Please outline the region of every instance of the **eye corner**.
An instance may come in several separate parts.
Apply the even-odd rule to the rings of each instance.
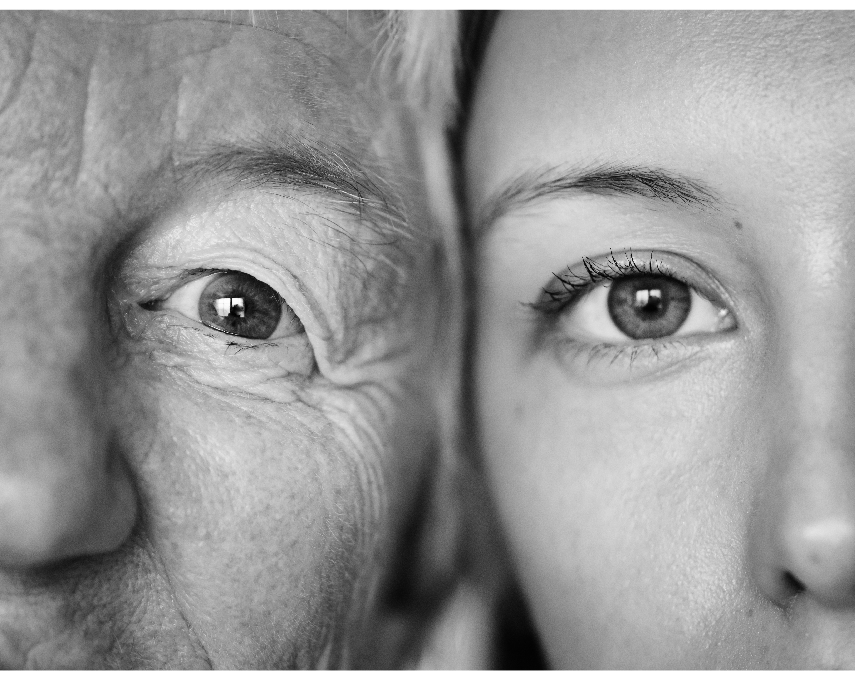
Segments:
[[[558,291],[551,291],[547,286],[541,289],[538,299],[531,301],[521,301],[520,305],[539,314],[548,316],[552,316],[558,313],[566,307],[567,301],[566,295]]]

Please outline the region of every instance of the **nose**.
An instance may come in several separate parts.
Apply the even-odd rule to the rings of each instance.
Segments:
[[[824,603],[830,605],[845,603],[851,599],[855,577],[855,527],[851,518],[844,514],[827,514],[812,521],[801,523],[790,529],[785,549],[789,554],[786,564],[794,583],[807,589]]]
[[[775,389],[783,394],[772,394],[767,419],[773,420],[767,472],[760,484],[749,529],[749,563],[756,584],[767,597],[783,608],[799,597],[809,597],[827,607],[855,606],[855,414],[855,380],[847,356],[828,349],[793,381],[776,384]]]
[[[802,448],[803,457],[790,457],[783,462],[790,465],[783,470],[784,475],[767,481],[767,487],[759,511],[755,516],[750,557],[755,579],[761,591],[778,606],[786,606],[798,595],[808,595],[827,607],[855,606],[855,467],[849,455],[855,448],[830,447],[826,444],[813,444],[808,448]]]
[[[137,500],[127,465],[115,446],[103,391],[102,368],[94,354],[78,353],[68,358],[39,359],[32,348],[8,346],[0,368],[0,567],[21,567],[40,566],[82,556],[110,552],[122,544],[132,529],[136,518]]]

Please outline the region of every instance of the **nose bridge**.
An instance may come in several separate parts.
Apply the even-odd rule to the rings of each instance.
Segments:
[[[31,241],[21,247],[8,237],[2,237],[0,257],[0,296],[0,375],[0,423],[10,432],[27,423],[27,419],[37,411],[44,427],[70,420],[76,407],[90,409],[97,399],[100,368],[95,354],[99,347],[99,330],[93,284],[81,270],[84,266],[75,261],[75,252],[66,247],[34,245]]]
[[[31,252],[4,266],[0,284],[7,291],[0,295],[0,510],[0,565],[25,565],[40,564],[112,548],[126,538],[135,517],[135,499],[126,468],[113,446],[105,395],[106,371],[101,358],[99,320],[91,276],[81,272],[81,266],[62,269],[61,260],[73,261],[75,256]]]
[[[843,458],[855,454],[855,417],[852,413],[855,400],[855,313],[845,310],[855,298],[839,297],[827,303],[827,307],[817,307],[787,337],[785,377],[784,387],[789,390],[789,410],[792,417],[791,444],[803,462],[811,463],[818,453],[838,454]]]
[[[754,576],[761,590],[776,603],[784,605],[802,592],[827,605],[855,604],[855,384],[855,313],[843,310],[855,296],[855,284],[852,289],[842,286],[830,293],[819,293],[805,302],[789,303],[794,316],[784,319],[769,374],[767,410],[772,421],[767,474],[758,494],[759,505],[751,525],[749,549]]]
[[[75,337],[66,325],[59,330],[55,326],[43,325],[50,322],[43,308],[31,305],[30,310],[34,316],[42,315],[45,320],[20,322],[15,320],[15,311],[0,329],[3,351],[0,357],[0,438],[4,449],[0,457],[0,466],[7,472],[21,471],[42,461],[51,462],[51,458],[71,462],[71,455],[77,453],[79,461],[93,454],[107,432],[104,422],[103,402],[98,395],[98,364],[82,337]],[[94,456],[85,460],[94,462]]]

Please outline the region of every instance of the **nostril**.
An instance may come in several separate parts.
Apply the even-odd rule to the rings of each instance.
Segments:
[[[787,595],[792,596],[798,595],[805,590],[805,585],[800,581],[790,572],[786,571],[783,575],[783,584],[786,590]]]

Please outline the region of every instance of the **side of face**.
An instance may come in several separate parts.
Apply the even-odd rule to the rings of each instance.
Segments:
[[[470,219],[476,229],[478,325],[475,370],[479,429],[487,477],[543,641],[553,665],[569,667],[853,667],[855,619],[855,417],[855,320],[853,316],[853,189],[855,26],[851,14],[688,13],[504,13],[492,34],[472,111],[465,157]]]
[[[2,428],[0,659],[5,667],[190,667],[269,668],[353,663],[362,629],[374,618],[382,577],[394,558],[393,542],[408,520],[436,444],[430,364],[440,286],[435,265],[438,244],[428,216],[406,112],[369,75],[375,59],[377,17],[360,13],[215,14],[6,14],[0,32],[0,199],[4,216],[0,234],[5,283]]]

